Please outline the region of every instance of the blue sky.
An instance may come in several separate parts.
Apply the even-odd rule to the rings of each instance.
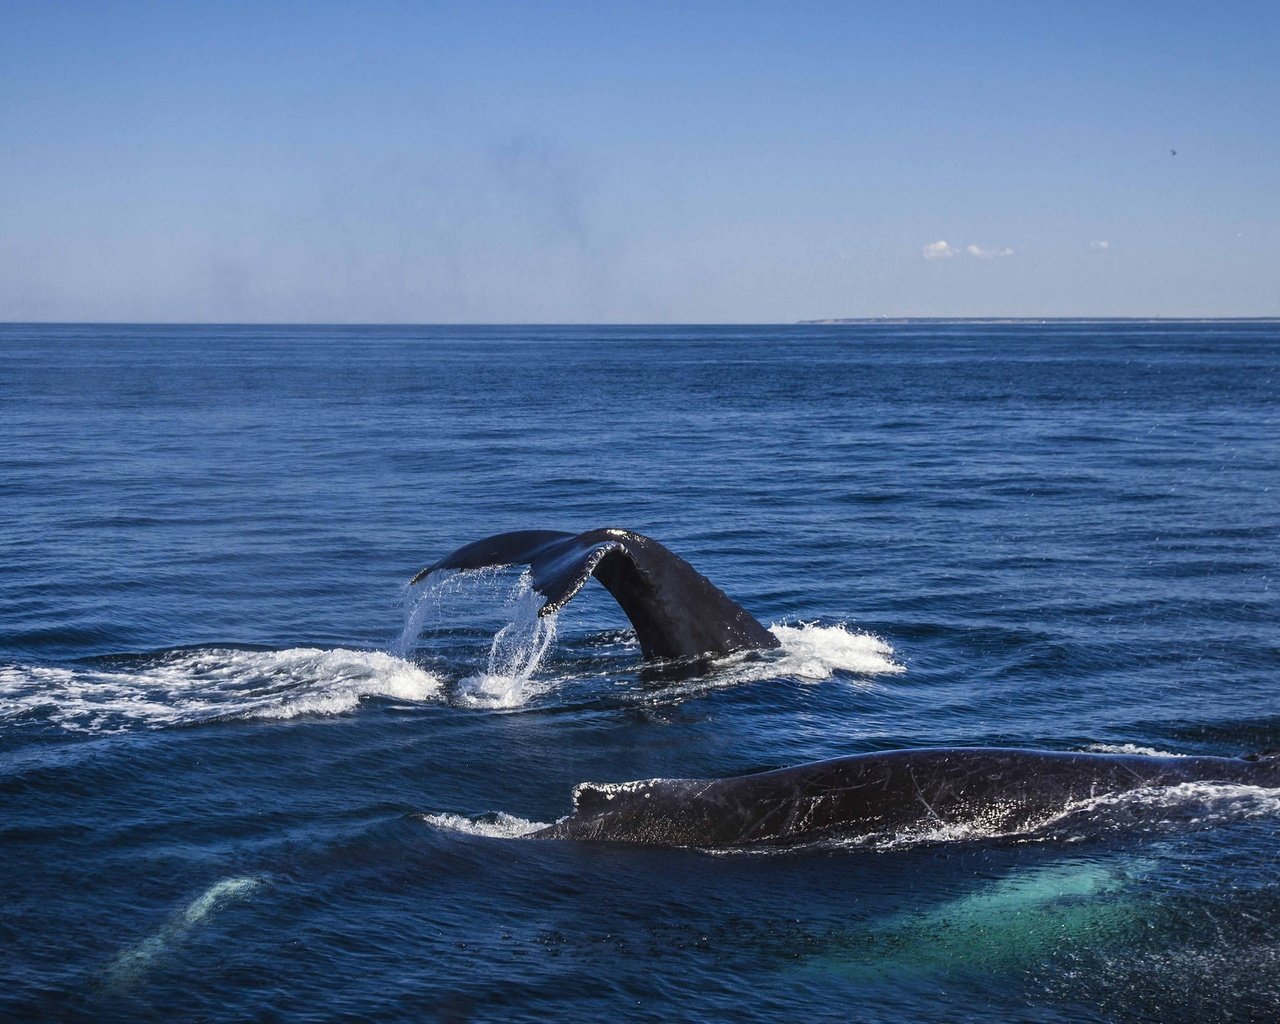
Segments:
[[[1280,4],[714,3],[0,3],[0,320],[463,322],[772,322],[831,316],[1280,315]]]

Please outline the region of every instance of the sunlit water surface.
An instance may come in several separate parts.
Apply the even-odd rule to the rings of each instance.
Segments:
[[[1093,805],[1033,834],[992,836],[973,828],[755,854],[521,840],[520,835],[565,814],[576,782],[727,775],[876,749],[961,743],[1230,755],[1279,746],[1280,328],[1262,322],[746,328],[0,327],[0,1017],[112,1020],[1030,1020],[1272,1021],[1280,1015],[1280,791],[1196,786]],[[625,526],[664,540],[775,630],[783,647],[683,679],[644,671],[625,617],[594,583],[555,618],[542,618],[516,570],[405,582],[454,546],[504,529]]]

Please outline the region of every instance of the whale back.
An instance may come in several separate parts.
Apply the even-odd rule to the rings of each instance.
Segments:
[[[1245,757],[1181,757],[997,748],[927,748],[868,753],[723,779],[654,779],[615,783],[584,783],[575,788],[573,813],[531,837],[712,847],[801,842],[826,837],[858,840],[878,836],[945,834],[1003,835],[1017,833],[1100,796],[1195,781],[1266,786],[1280,785],[1280,757],[1273,752]]]

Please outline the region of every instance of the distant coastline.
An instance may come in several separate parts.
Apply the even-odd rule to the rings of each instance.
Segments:
[[[885,317],[829,318],[796,321],[796,325],[878,325],[927,324],[1027,324],[1072,323],[1212,323],[1218,322],[1241,323],[1280,323],[1280,316],[1214,317],[1179,317],[1175,316],[1133,317],[980,317]]]

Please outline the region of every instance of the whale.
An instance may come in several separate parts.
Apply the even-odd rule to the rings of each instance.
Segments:
[[[715,779],[655,779],[616,783],[583,783],[574,788],[572,813],[524,838],[619,842],[650,845],[725,848],[794,844],[826,839],[859,840],[907,834],[996,836],[1023,833],[1090,801],[1143,789],[1202,782],[1280,788],[1280,750],[1238,757],[1089,753],[1013,748],[961,748],[907,749],[860,754],[740,776]]]
[[[569,602],[592,576],[608,590],[632,624],[644,658],[653,661],[703,658],[780,647],[778,638],[690,564],[654,539],[626,530],[607,527],[577,534],[545,530],[516,531],[495,535],[464,545],[416,574],[409,583],[416,585],[435,573],[528,564],[531,587],[545,599],[538,616],[552,615]]]

